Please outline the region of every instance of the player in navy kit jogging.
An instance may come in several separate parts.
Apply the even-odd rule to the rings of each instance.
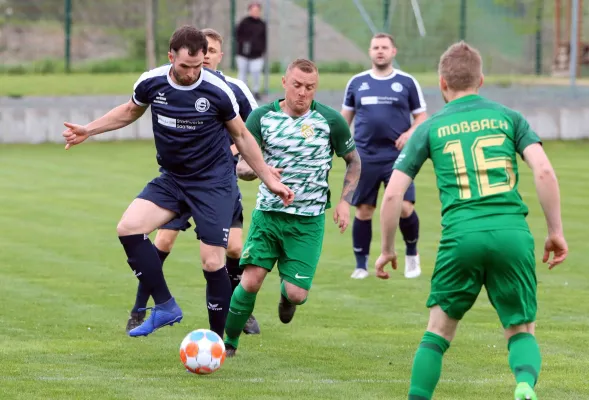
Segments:
[[[356,259],[356,267],[351,277],[355,279],[365,279],[368,275],[367,266],[372,235],[372,217],[376,207],[378,194],[381,183],[386,186],[391,175],[393,164],[416,127],[427,118],[425,101],[419,84],[411,75],[393,68],[392,63],[397,51],[392,35],[380,33],[374,36],[371,41],[369,52],[372,63],[372,68],[351,78],[347,85],[341,113],[350,125],[354,119],[354,138],[362,163],[362,172],[352,205],[356,206],[356,214],[353,225],[353,249]],[[414,209],[415,197],[415,188],[412,183],[405,195],[400,223],[400,227],[406,246],[405,277],[412,278],[419,276],[421,272],[417,244],[419,229],[419,219]]]
[[[223,55],[222,48],[223,38],[218,32],[212,29],[202,29],[203,34],[207,37],[208,47],[203,63],[204,67],[216,71],[223,77],[235,95],[239,108],[239,113],[244,122],[250,114],[258,106],[256,101],[246,84],[237,79],[225,76],[217,70]],[[234,207],[233,216],[228,239],[225,264],[232,284],[232,292],[240,282],[242,272],[239,265],[243,244],[242,240],[243,216],[241,193],[238,193]],[[153,243],[163,265],[172,249],[180,231],[185,231],[191,227],[190,221],[191,213],[188,211],[159,228]],[[127,332],[142,324],[146,314],[144,310],[147,306],[150,295],[149,291],[139,281],[135,302],[127,322],[126,328]],[[258,323],[252,314],[244,327],[244,334],[260,334],[260,329]],[[233,143],[231,148],[235,163],[237,165],[237,149]]]
[[[177,216],[189,210],[197,226],[202,265],[207,282],[206,295],[211,330],[222,336],[231,295],[231,284],[223,262],[237,191],[228,130],[241,156],[261,174],[271,189],[288,204],[293,200],[293,192],[282,184],[270,168],[264,163],[259,147],[239,115],[235,96],[227,84],[216,73],[202,68],[208,41],[202,32],[192,26],[185,26],[175,31],[171,38],[168,56],[171,64],[145,72],[135,84],[133,97],[130,101],[113,109],[102,117],[84,126],[65,122],[67,129],[63,134],[68,149],[94,135],[122,128],[137,120],[150,104],[158,162],[161,167],[161,175],[151,181],[125,211],[117,227],[117,233],[127,255],[127,261],[137,277],[153,296],[155,305],[150,316],[143,324],[129,332],[129,336],[145,336],[157,329],[180,321],[184,315],[169,291],[163,274],[161,262],[156,250],[147,235]]]

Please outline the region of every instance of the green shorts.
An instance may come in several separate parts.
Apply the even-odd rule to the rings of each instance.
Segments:
[[[325,223],[325,214],[314,216],[303,216],[284,213],[254,210],[252,214],[252,219],[248,234],[241,257],[240,266],[253,265],[261,267],[271,271],[277,262],[278,270],[282,279],[308,291],[311,287],[322,249]]]
[[[452,318],[460,320],[475,302],[484,284],[490,301],[496,310],[504,328],[535,321],[537,309],[536,289],[537,285],[535,270],[534,239],[528,230],[495,230],[491,231],[471,232],[460,236],[442,237],[431,282],[431,292],[427,302],[427,308],[438,305]]]

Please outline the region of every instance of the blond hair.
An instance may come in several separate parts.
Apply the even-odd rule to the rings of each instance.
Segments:
[[[318,73],[318,69],[315,63],[307,59],[300,58],[291,62],[288,66],[286,70],[287,73],[292,70],[296,68],[306,73]]]
[[[447,49],[441,57],[438,68],[438,73],[447,83],[449,89],[453,91],[462,91],[479,87],[482,77],[482,59],[478,50],[463,41],[454,44]]]
[[[205,28],[200,31],[206,36],[204,37],[210,38],[214,40],[219,42],[222,46],[223,42],[223,38],[220,33],[213,29],[209,28]]]

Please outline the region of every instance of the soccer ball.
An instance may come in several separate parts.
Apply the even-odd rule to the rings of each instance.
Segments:
[[[211,374],[220,368],[224,363],[226,356],[226,350],[222,339],[219,335],[212,331],[207,329],[199,329],[189,333],[182,342],[180,348],[180,359],[186,369],[190,372],[201,375]]]

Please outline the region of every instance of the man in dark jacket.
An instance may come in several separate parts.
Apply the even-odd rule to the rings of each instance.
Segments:
[[[250,87],[256,99],[260,100],[260,79],[264,64],[264,55],[267,47],[266,24],[261,18],[261,4],[258,2],[252,2],[248,7],[248,16],[241,20],[236,29],[237,51],[237,55],[238,79],[248,84],[248,74],[252,74],[252,84]]]

